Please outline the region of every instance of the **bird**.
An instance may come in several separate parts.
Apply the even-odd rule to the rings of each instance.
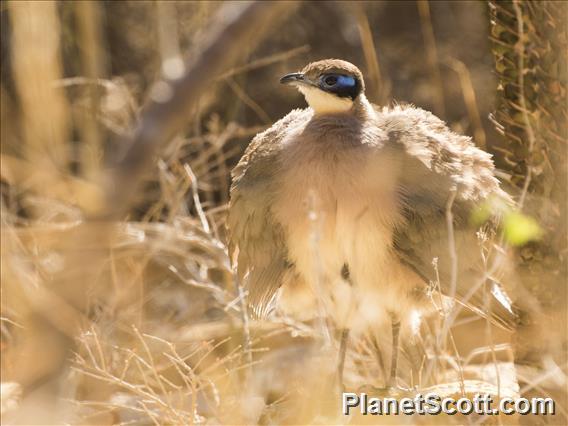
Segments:
[[[307,64],[301,71],[284,75],[279,83],[296,88],[304,97],[309,107],[294,110],[254,137],[232,172],[228,220],[229,241],[228,250],[239,277],[245,282],[251,313],[260,318],[268,316],[278,305],[278,295],[287,288],[291,291],[292,303],[301,306],[299,288],[307,288],[329,315],[339,312],[345,317],[344,330],[364,324],[390,323],[392,334],[392,351],[388,388],[396,387],[400,326],[408,323],[413,312],[425,312],[432,308],[429,299],[433,283],[438,283],[442,292],[508,330],[513,329],[516,319],[514,308],[497,269],[487,272],[487,261],[479,247],[479,230],[495,236],[499,220],[497,212],[480,228],[471,225],[471,214],[484,205],[511,204],[511,198],[500,186],[490,154],[475,146],[470,137],[452,132],[443,121],[431,113],[410,104],[397,104],[381,107],[372,104],[365,95],[365,83],[361,71],[353,63],[338,59],[326,59]]]

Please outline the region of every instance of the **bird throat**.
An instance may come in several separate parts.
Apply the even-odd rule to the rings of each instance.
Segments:
[[[349,111],[353,105],[353,101],[347,97],[343,98],[333,94],[328,93],[316,87],[304,86],[297,87],[305,98],[310,107],[313,109],[315,114],[324,114],[343,113]]]

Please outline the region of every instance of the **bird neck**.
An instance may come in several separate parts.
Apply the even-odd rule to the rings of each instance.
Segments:
[[[308,104],[314,112],[316,116],[322,115],[343,114],[366,115],[368,111],[373,109],[363,93],[361,94],[354,100],[350,98],[343,98],[323,91],[319,89],[308,87],[301,87],[300,90],[303,94]]]
[[[371,117],[375,115],[375,111],[372,104],[369,102],[364,93],[362,93],[354,100],[352,110],[353,114],[361,118],[366,118]]]
[[[314,112],[315,115],[322,115],[344,113],[350,111],[354,103],[350,98],[343,98],[314,87],[308,86],[303,86],[298,88],[304,96],[308,104]]]

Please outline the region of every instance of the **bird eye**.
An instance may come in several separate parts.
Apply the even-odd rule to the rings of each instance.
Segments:
[[[337,83],[338,79],[337,76],[331,75],[324,77],[323,82],[328,86],[333,86]]]

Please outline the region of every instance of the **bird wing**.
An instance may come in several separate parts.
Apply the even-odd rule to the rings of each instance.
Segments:
[[[292,267],[287,260],[287,250],[281,225],[275,220],[271,207],[277,184],[276,178],[280,168],[280,157],[285,137],[294,127],[310,119],[306,110],[294,110],[265,131],[259,134],[252,140],[238,164],[233,170],[228,220],[229,236],[229,252],[233,264],[237,264],[238,277],[245,280],[248,291],[248,301],[255,314],[260,317],[265,316],[270,311],[274,297],[281,284],[286,271]]]
[[[427,283],[439,283],[442,292],[448,295],[455,295],[456,300],[507,329],[513,329],[517,317],[501,284],[505,275],[505,264],[497,261],[493,264],[488,260],[487,251],[482,251],[480,235],[494,236],[498,217],[482,229],[483,234],[479,234],[471,224],[471,213],[485,202],[494,201],[510,204],[511,198],[500,189],[498,180],[494,177],[494,165],[489,154],[474,146],[470,138],[452,133],[442,121],[429,112],[410,106],[398,106],[379,112],[380,125],[388,137],[388,143],[401,153],[403,169],[399,188],[405,220],[395,229],[394,249],[401,262],[419,275]]]

